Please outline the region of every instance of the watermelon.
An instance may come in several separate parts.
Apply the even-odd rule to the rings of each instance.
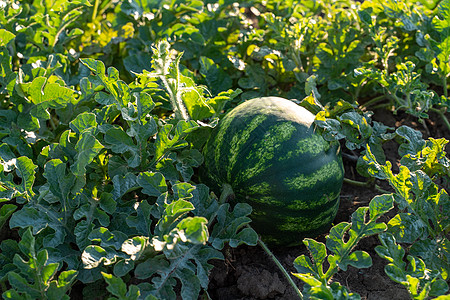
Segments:
[[[251,225],[267,244],[287,246],[300,244],[304,237],[314,237],[326,231],[334,219],[338,210],[340,190],[342,186],[344,173],[342,160],[338,143],[327,142],[316,130],[314,123],[315,116],[307,110],[291,101],[277,97],[266,97],[249,100],[232,109],[216,126],[205,145],[203,152],[205,158],[203,170],[200,174],[200,179],[218,193],[226,187],[232,187],[235,202],[244,202],[252,205]]]

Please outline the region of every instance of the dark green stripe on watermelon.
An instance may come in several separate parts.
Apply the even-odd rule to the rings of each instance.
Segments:
[[[338,147],[332,147],[314,130],[314,115],[289,100],[273,97],[250,100],[238,106],[225,116],[214,130],[204,149],[206,171],[200,174],[203,181],[218,193],[224,183],[230,184],[235,192],[237,201],[250,203],[254,209],[252,226],[261,234],[266,241],[274,242],[279,234],[281,244],[300,243],[302,237],[316,235],[329,226],[336,215],[343,178],[343,166]]]

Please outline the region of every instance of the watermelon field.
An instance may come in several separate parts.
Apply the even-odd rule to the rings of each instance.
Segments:
[[[205,0],[0,0],[0,286],[2,299],[143,299],[147,300],[368,299],[450,299],[450,145],[450,102],[449,93],[450,57],[450,0],[337,0],[255,0],[251,1]]]

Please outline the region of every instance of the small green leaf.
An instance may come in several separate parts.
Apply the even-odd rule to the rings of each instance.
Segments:
[[[117,128],[116,127],[109,129],[105,134],[105,141],[109,144],[111,144],[107,147],[110,148],[113,152],[120,153],[124,153],[127,151],[135,151],[136,146],[133,142],[132,138],[125,133],[121,128]]]
[[[22,179],[22,183],[20,184],[21,188],[21,192],[26,192],[31,196],[35,195],[32,189],[35,179],[35,170],[37,167],[30,158],[23,156],[16,159],[15,164],[17,172],[17,175]]]
[[[313,260],[316,267],[320,267],[325,260],[327,256],[327,253],[325,244],[316,241],[308,238],[303,241],[312,257]],[[319,270],[318,268],[316,269]]]
[[[177,149],[185,147],[188,145],[183,139],[186,135],[199,127],[197,123],[193,121],[188,121],[188,122],[181,120],[177,124],[173,133],[173,137],[169,137],[169,135],[172,131],[172,125],[168,124],[164,125],[159,131],[155,143],[155,160],[159,159],[169,150]]]
[[[363,251],[354,251],[346,258],[339,262],[338,266],[344,271],[348,270],[347,269],[347,266],[350,265],[357,268],[368,268],[372,266],[372,260],[370,256],[367,252]]]
[[[102,227],[98,227],[100,228],[96,228],[89,233],[88,239],[94,242],[96,242],[100,243],[100,246],[105,248],[108,247],[113,247],[117,250],[120,250],[124,241],[127,239],[127,235],[119,231],[115,231],[111,232],[106,228]]]
[[[76,145],[75,148],[77,152],[76,159],[75,163],[71,166],[71,170],[74,175],[81,177],[85,175],[86,171],[86,166],[93,161],[93,160],[104,147],[90,132],[83,132],[81,136]]]
[[[41,273],[43,282],[47,284],[48,284],[51,279],[53,278],[56,273],[59,266],[59,263],[52,263],[44,266],[43,267]],[[47,251],[43,249],[43,253],[47,253]],[[48,258],[48,254],[47,257],[46,262]]]
[[[229,211],[230,205],[227,203],[220,206],[217,212],[217,219],[218,223],[214,225],[209,241],[213,247],[219,250],[223,249],[225,243],[229,243],[232,248],[242,244],[253,245],[257,244],[258,237],[255,231],[251,228],[245,226],[251,222],[251,220],[248,216],[250,215],[252,209],[248,204],[242,203],[237,203],[232,212]]]
[[[123,280],[110,274],[109,274],[102,272],[101,273],[103,277],[107,283],[108,284],[107,289],[112,295],[116,296],[120,299],[125,298],[127,290],[127,287]]]
[[[127,173],[125,176],[115,175],[112,181],[114,188],[112,192],[113,198],[113,199],[117,200],[118,199],[130,191],[137,188],[136,183],[137,179],[135,175],[131,173]]]
[[[105,66],[102,61],[92,59],[88,58],[84,58],[86,59],[81,59],[80,61],[93,72],[97,74],[104,74],[105,72]]]
[[[370,201],[369,206],[369,212],[370,218],[371,220],[375,220],[392,209],[393,207],[394,199],[392,194],[387,194],[383,195],[376,196]]]
[[[40,297],[40,293],[38,290],[34,289],[32,285],[28,283],[26,279],[20,275],[14,272],[10,272],[8,275],[8,280],[11,286],[15,289],[25,294],[30,294],[28,295],[32,297],[25,297],[21,299],[37,299]]]
[[[437,279],[437,280],[431,283],[431,285],[429,293],[430,296],[434,297],[438,296],[443,295],[448,292],[449,288],[447,282],[442,279]]]
[[[63,204],[67,210],[69,206],[67,202],[72,189],[76,181],[76,177],[71,173],[66,173],[67,168],[65,163],[58,159],[53,159],[46,163],[44,167],[44,171],[43,176],[48,180],[49,188],[52,194],[60,199],[62,204]]]
[[[3,204],[0,209],[0,230],[1,230],[3,226],[12,214],[16,211],[17,207],[16,205],[12,204]]]
[[[136,215],[131,215],[126,218],[126,222],[128,226],[136,228],[139,234],[147,236],[152,236],[151,230],[152,224],[152,220],[151,215],[153,206],[149,204],[145,199],[134,206],[136,211]]]
[[[165,213],[158,222],[155,229],[155,234],[160,235],[168,234],[172,228],[174,228],[176,224],[173,224],[181,218],[181,217],[194,209],[194,206],[190,202],[183,200],[177,200],[167,205],[165,209]]]
[[[211,89],[211,91],[214,95],[225,90],[232,88],[232,80],[228,74],[218,65],[214,63],[212,59],[202,56],[200,58],[200,71],[203,76],[205,76],[208,85]],[[200,120],[204,118],[204,116],[199,116],[195,118]]]
[[[92,129],[90,128],[94,129],[97,127],[96,116],[94,113],[85,112],[80,114],[74,119],[69,123],[70,128],[76,132],[78,134],[79,134],[85,130]]]
[[[15,35],[12,33],[4,29],[0,29],[0,47],[5,46],[12,40],[15,38]]]
[[[63,226],[55,215],[50,215],[47,213],[39,211],[37,209],[29,207],[25,207],[20,210],[16,211],[11,217],[10,222],[10,227],[12,228],[16,227],[25,228],[32,226],[33,234],[37,234],[49,226],[54,232],[54,233],[49,232],[44,240],[46,246],[55,247],[63,243],[64,239],[66,235],[66,232]]]
[[[140,173],[137,179],[137,184],[141,186],[143,188],[142,191],[143,193],[148,195],[157,197],[161,194],[167,191],[167,185],[164,177],[161,173],[157,172],[144,172]]]
[[[126,154],[125,158],[129,166],[133,168],[138,166],[141,162],[141,158],[139,155],[139,151],[132,138],[125,132],[120,128],[113,127],[106,131],[104,138],[106,143],[107,143],[106,147],[112,150],[113,152],[118,153]]]
[[[185,217],[178,223],[177,228],[183,231],[185,235],[187,242],[195,244],[204,244],[208,241],[209,235],[207,225],[207,220],[202,217]]]
[[[393,233],[395,237],[398,242],[411,243],[415,242],[418,239],[426,236],[427,232],[427,226],[423,222],[417,215],[409,213],[399,213],[393,218],[388,222],[389,232]]]
[[[174,199],[182,199],[187,200],[192,198],[193,196],[192,192],[195,190],[195,187],[189,183],[187,182],[183,182],[175,184],[174,184],[172,188],[173,191]]]
[[[108,265],[112,264],[116,261],[117,257],[115,252],[110,249],[106,250],[99,246],[94,245],[90,245],[85,248],[82,254],[81,259],[83,263],[84,268],[88,269],[92,269],[97,267],[101,265]]]
[[[317,271],[310,258],[305,255],[301,255],[294,260],[294,266],[297,271],[298,272],[302,274],[313,274],[317,277],[321,277],[320,276],[317,272]]]

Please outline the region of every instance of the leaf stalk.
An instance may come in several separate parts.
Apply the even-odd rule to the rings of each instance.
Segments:
[[[385,190],[378,185],[371,181],[364,182],[353,180],[348,178],[344,178],[344,183],[355,186],[359,187],[363,187],[372,188],[381,193],[385,194],[389,194],[390,192],[386,190]]]
[[[441,109],[432,108],[429,110],[433,110],[432,111],[437,113],[441,118],[448,129],[450,130],[450,123],[448,119],[445,114],[445,108]]]
[[[285,277],[296,293],[300,299],[303,299],[303,295],[295,283],[292,278],[280,262],[267,246],[261,239],[258,235],[258,243],[260,246],[272,260],[277,266]]]

